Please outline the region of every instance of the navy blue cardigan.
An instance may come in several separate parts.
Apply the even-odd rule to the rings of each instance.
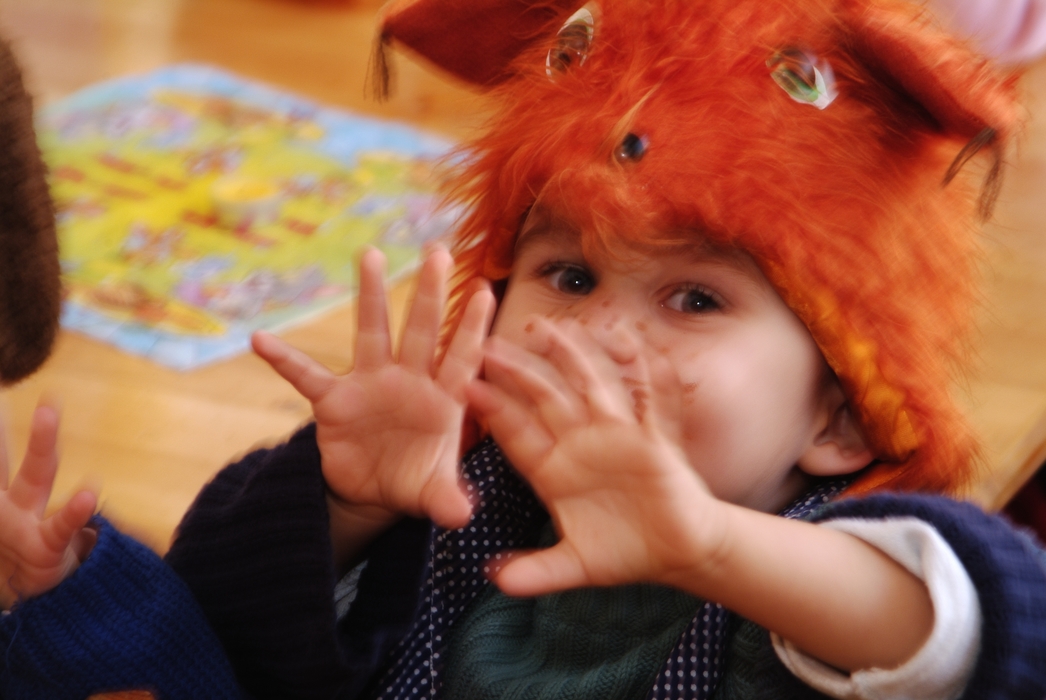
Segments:
[[[97,547],[76,573],[54,591],[21,604],[0,619],[0,698],[47,698],[80,700],[97,691],[150,688],[163,700],[199,698],[353,698],[370,696],[375,673],[414,620],[431,526],[426,520],[404,519],[370,545],[357,597],[346,617],[337,621],[333,592],[335,580],[323,481],[313,425],[272,450],[258,450],[226,468],[203,490],[184,519],[165,562],[103,522]],[[1042,700],[1046,693],[1046,572],[1031,541],[996,517],[986,515],[974,507],[940,498],[884,495],[832,503],[819,518],[916,516],[936,526],[964,564],[978,590],[984,616],[982,652],[964,699]],[[762,631],[739,620],[721,695],[741,698],[823,698],[796,680],[779,664]]]

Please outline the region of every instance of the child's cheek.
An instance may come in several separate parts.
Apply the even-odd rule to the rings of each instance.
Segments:
[[[763,411],[757,399],[759,395],[752,385],[753,374],[742,353],[724,351],[713,346],[690,350],[684,354],[670,351],[669,358],[673,363],[679,383],[682,414],[683,437],[697,448],[715,453],[706,456],[720,459],[731,451],[730,445],[738,443],[738,437],[760,421]]]

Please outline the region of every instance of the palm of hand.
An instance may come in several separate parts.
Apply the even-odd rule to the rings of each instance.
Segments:
[[[573,562],[563,569],[574,568],[577,584],[604,586],[654,580],[666,582],[691,563],[694,549],[708,546],[694,541],[694,532],[709,532],[705,517],[715,503],[677,448],[642,424],[606,420],[573,429],[562,435],[535,471],[528,473],[528,479],[551,514],[561,539],[560,546]]]
[[[456,488],[458,451],[464,406],[428,375],[415,373],[396,364],[388,364],[375,370],[355,371],[342,378],[338,386],[314,405],[318,442],[326,447],[323,454],[324,477],[333,493],[347,502],[377,506],[418,517],[427,513],[430,503],[445,488]]]
[[[324,478],[331,493],[346,505],[378,508],[377,518],[388,521],[400,514],[427,516],[443,526],[459,527],[467,522],[471,507],[459,484],[458,461],[465,401],[465,385],[477,375],[482,358],[482,345],[492,314],[493,298],[487,289],[472,294],[441,363],[435,361],[445,296],[445,282],[451,259],[445,250],[435,250],[426,260],[419,275],[418,289],[407,318],[398,356],[393,355],[382,276],[383,257],[374,249],[361,259],[358,325],[354,368],[347,375],[337,376],[307,356],[268,334],[257,334],[253,340],[256,352],[313,404]]]
[[[561,542],[549,549],[513,558],[495,578],[499,586],[510,594],[534,595],[570,588],[650,581],[671,582],[680,571],[716,548],[720,533],[717,502],[678,447],[680,397],[678,383],[670,367],[638,358],[631,373],[645,375],[639,393],[625,389],[619,367],[577,327],[564,329],[539,320],[528,351],[502,342],[493,342],[487,356],[488,376],[494,376],[494,384],[478,383],[469,393],[474,405],[488,420],[494,437],[552,515]]]

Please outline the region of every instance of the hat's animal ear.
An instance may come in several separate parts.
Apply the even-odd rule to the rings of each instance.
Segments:
[[[57,332],[61,301],[60,274],[54,212],[34,131],[31,100],[24,89],[19,68],[7,45],[0,40],[0,385],[19,380],[36,370],[48,356]]]
[[[1020,124],[1020,113],[1016,100],[1016,75],[1001,81],[988,60],[975,55],[967,45],[927,25],[928,18],[913,22],[910,8],[902,8],[888,3],[848,2],[845,20],[851,30],[852,49],[871,70],[923,108],[945,133],[968,140],[968,146],[962,150],[946,176],[946,182],[951,179],[967,160],[983,147],[992,146],[995,152],[995,161],[988,175],[981,203],[982,214],[987,217],[998,191],[1001,157],[997,144],[1006,142]]]
[[[510,77],[509,64],[530,44],[541,37],[541,32],[551,21],[579,7],[584,0],[393,0],[384,8],[374,68],[377,91],[383,95],[387,89],[388,73],[383,47],[392,41],[408,48],[460,79],[479,87],[496,85]]]
[[[850,2],[848,9],[848,23],[852,29],[853,48],[872,69],[879,69],[891,77],[901,89],[926,109],[948,133],[971,139],[988,127],[1004,137],[1009,136],[1018,122],[1019,115],[1015,100],[1015,78],[1001,82],[988,61],[974,56],[968,46],[925,25],[929,20],[913,22],[910,10],[901,11],[886,3]]]

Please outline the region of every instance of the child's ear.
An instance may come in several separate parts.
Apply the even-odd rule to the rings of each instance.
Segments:
[[[839,383],[833,378],[825,389],[822,404],[820,430],[815,435],[807,449],[800,459],[798,465],[803,472],[813,476],[836,476],[853,473],[870,464],[874,457],[850,409]]]

